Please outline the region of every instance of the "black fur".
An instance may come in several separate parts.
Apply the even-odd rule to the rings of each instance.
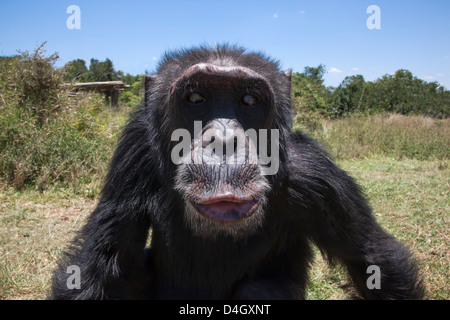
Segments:
[[[311,244],[317,245],[330,262],[340,262],[346,267],[358,294],[364,299],[420,299],[424,297],[424,288],[408,249],[388,234],[377,224],[365,199],[356,183],[332,162],[327,154],[313,139],[300,132],[293,133],[291,129],[290,78],[280,71],[278,63],[259,53],[247,53],[244,49],[227,46],[197,48],[167,54],[155,75],[148,78],[145,101],[137,110],[124,130],[122,138],[112,160],[98,206],[61,261],[54,275],[51,295],[52,299],[139,299],[143,298],[214,299],[304,299],[312,253]],[[268,177],[270,188],[262,228],[247,236],[236,239],[229,235],[222,235],[212,239],[195,236],[183,221],[184,203],[181,195],[174,190],[176,166],[170,161],[170,134],[174,128],[167,108],[171,83],[189,67],[200,62],[244,66],[261,74],[269,80],[275,94],[275,113],[272,127],[280,130],[281,164],[277,175]],[[382,274],[381,289],[367,289],[368,265],[379,265]],[[81,289],[67,289],[68,265],[78,265],[81,269]],[[151,227],[151,249],[144,248]]]

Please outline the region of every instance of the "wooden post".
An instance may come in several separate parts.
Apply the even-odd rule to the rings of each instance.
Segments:
[[[118,100],[119,96],[119,91],[118,89],[114,89],[112,90],[111,91],[111,106],[114,108],[119,108]]]

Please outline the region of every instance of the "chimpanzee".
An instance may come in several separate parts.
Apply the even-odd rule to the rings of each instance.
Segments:
[[[313,257],[312,245],[316,245],[328,261],[341,263],[347,270],[358,297],[366,299],[424,299],[424,286],[409,250],[380,227],[358,185],[332,162],[328,153],[314,140],[303,132],[292,130],[290,71],[282,72],[278,62],[261,53],[249,52],[242,48],[229,45],[219,45],[212,47],[204,46],[166,53],[155,74],[146,76],[144,101],[131,116],[112,159],[98,205],[76,238],[61,259],[54,275],[50,298],[57,299],[304,299],[310,265]],[[368,286],[368,267],[374,265],[380,271],[380,286]],[[69,286],[72,274],[67,270],[71,265],[79,268],[79,286]],[[145,246],[150,233],[151,246]]]

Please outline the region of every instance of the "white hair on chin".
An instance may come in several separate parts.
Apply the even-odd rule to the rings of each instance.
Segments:
[[[238,222],[230,224],[222,224],[210,220],[200,214],[197,211],[191,203],[185,191],[190,182],[186,176],[186,169],[184,165],[178,166],[175,181],[175,189],[182,194],[185,208],[184,215],[184,221],[186,226],[192,231],[195,236],[204,238],[213,239],[217,238],[219,236],[230,236],[234,239],[237,240],[245,238],[253,234],[262,227],[264,219],[264,213],[266,208],[267,198],[267,193],[270,189],[269,183],[265,176],[261,175],[258,175],[257,180],[258,187],[260,188],[260,198],[258,206],[253,214],[246,218]]]

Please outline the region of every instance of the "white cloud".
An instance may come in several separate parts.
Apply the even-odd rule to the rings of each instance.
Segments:
[[[443,73],[438,73],[437,75],[438,77],[442,77],[446,75]]]
[[[352,71],[359,71],[359,68],[355,67],[354,68],[353,66]]]
[[[341,73],[342,71],[337,68],[333,67],[331,67],[329,71],[329,73]]]
[[[430,80],[432,80],[436,78],[433,76],[423,76],[423,79]]]
[[[158,60],[158,58],[156,57],[152,57],[153,62],[154,61]]]
[[[305,14],[307,12],[304,10],[299,11],[300,14]]]
[[[275,13],[273,16],[273,18],[277,19],[278,17],[278,13]]]

